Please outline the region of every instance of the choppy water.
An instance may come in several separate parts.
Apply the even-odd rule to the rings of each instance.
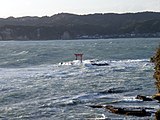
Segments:
[[[10,41],[6,42],[4,41],[0,42],[0,119],[5,120],[50,120],[86,120],[95,119],[101,116],[115,120],[118,119],[139,119],[143,120],[150,119],[154,119],[154,114],[150,117],[140,117],[117,115],[113,114],[103,109],[96,109],[89,107],[89,105],[100,104],[107,104],[116,106],[131,107],[148,107],[153,108],[152,112],[159,108],[159,104],[155,101],[149,102],[145,102],[135,99],[135,96],[139,94],[151,96],[156,92],[153,76],[153,64],[149,62],[150,57],[153,55],[160,42],[159,38],[154,39],[152,38],[138,38],[134,39],[117,39],[95,40],[55,41]],[[108,62],[110,66],[92,66],[70,65],[59,65],[60,62],[66,62],[74,60],[74,53],[84,53],[84,60],[99,59],[97,60]],[[113,93],[107,91],[112,89]]]

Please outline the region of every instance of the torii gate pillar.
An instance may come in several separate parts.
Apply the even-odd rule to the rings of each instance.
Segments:
[[[73,54],[76,56],[76,60],[80,60],[82,64],[82,58],[83,60],[82,56],[83,58],[83,54]]]

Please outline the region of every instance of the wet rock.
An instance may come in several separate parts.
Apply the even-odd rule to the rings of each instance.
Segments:
[[[108,93],[121,93],[126,92],[125,88],[124,87],[121,87],[117,88],[112,88],[108,90]]]
[[[137,90],[141,90],[141,88],[134,88],[132,89],[124,87],[118,87],[114,88],[110,88],[106,90],[98,92],[101,94],[105,94],[112,93],[112,94],[121,93],[132,91]]]
[[[145,101],[152,101],[152,99],[148,97],[142,95],[138,95],[137,94],[136,99],[139,99]]]
[[[125,108],[110,106],[96,105],[95,105],[93,105],[89,107],[96,108],[104,108],[108,110],[113,113],[123,115],[129,115],[136,116],[140,117],[151,116],[151,112],[146,111],[146,109],[144,108],[134,108],[130,107],[128,108],[129,107]]]
[[[101,105],[91,105],[88,107],[97,108],[103,108],[105,106]]]
[[[92,65],[97,66],[108,66],[110,64],[106,63],[92,63]]]
[[[146,111],[143,107],[143,109],[135,108],[124,108],[109,106],[104,107],[113,113],[117,114],[130,115],[141,117],[147,116],[151,116],[151,113]]]

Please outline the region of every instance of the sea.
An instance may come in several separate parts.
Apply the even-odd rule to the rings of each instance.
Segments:
[[[158,101],[144,101],[136,99],[136,95],[144,95],[150,97],[156,93],[157,91],[155,84],[155,79],[153,78],[154,68],[154,64],[150,62],[150,58],[154,55],[156,50],[160,44],[160,38],[120,38],[116,39],[98,39],[76,40],[59,40],[37,41],[0,41],[0,120],[151,120],[155,118],[154,114],[160,107]],[[112,113],[104,108],[92,108],[91,105],[110,105],[118,107],[134,107],[145,108],[153,114],[151,116],[141,117],[120,115]],[[83,62],[88,61],[98,61],[108,63],[108,66],[97,66],[81,64],[61,64],[71,62],[75,60],[74,54],[79,53],[83,54]]]

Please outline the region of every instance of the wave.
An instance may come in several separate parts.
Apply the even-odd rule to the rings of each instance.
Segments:
[[[124,60],[114,60],[111,62],[120,62],[125,63],[123,62],[127,63],[138,62],[150,62],[150,60],[148,59],[126,59]]]
[[[117,60],[105,60],[91,59],[83,60],[82,62],[78,60],[69,61],[57,63],[52,64],[52,61],[46,59],[46,61],[39,58],[28,57],[22,58],[21,54],[22,55],[25,55],[29,53],[29,51],[20,51],[22,52],[12,54],[12,59],[5,60],[5,62],[2,58],[3,61],[1,61],[0,66],[0,67],[4,68],[3,67],[7,68],[6,67],[10,68],[17,67],[28,67],[37,65],[41,65],[45,63],[46,64],[60,66],[79,66],[91,68],[96,67],[104,67],[102,66],[109,67],[116,67],[118,68],[117,71],[121,71],[123,72],[126,68],[127,67],[132,67],[140,65],[140,66],[142,65],[143,67],[150,66],[151,64],[149,60],[150,59],[135,59]]]
[[[101,60],[93,59],[89,59],[87,60],[83,60],[82,62],[78,60],[75,60],[66,62],[62,62],[57,65],[62,66],[80,66],[92,68],[95,67],[99,67],[104,66],[110,68],[114,71],[121,72],[126,72],[126,70],[134,68],[141,68],[145,70],[150,70],[153,65],[150,61],[149,59],[134,59],[118,60]]]
[[[22,52],[17,52],[19,53],[15,52],[11,55],[13,56],[24,55],[29,53],[29,51],[20,51]]]
[[[79,60],[75,60],[66,62],[62,62],[58,64],[61,65],[75,65],[86,64],[84,63],[88,64],[86,63],[91,64],[92,62],[101,63],[127,63],[142,62],[150,62],[150,60],[148,59],[132,59],[118,60],[105,60],[91,59],[86,59],[88,60],[83,60],[82,62]]]

